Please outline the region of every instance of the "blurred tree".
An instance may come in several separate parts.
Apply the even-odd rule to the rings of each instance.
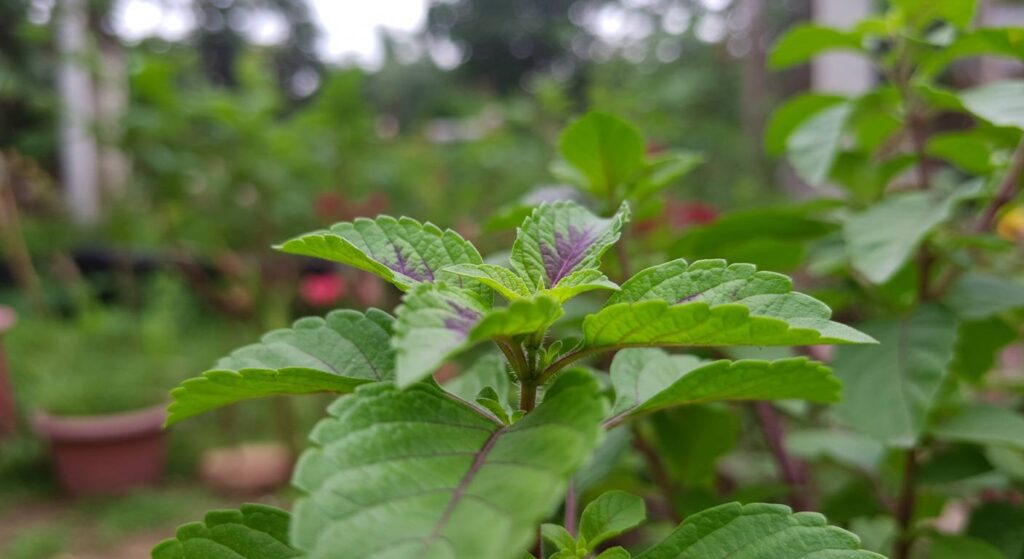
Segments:
[[[284,42],[271,48],[279,83],[292,99],[309,96],[318,84],[324,66],[315,53],[317,30],[306,0],[194,0],[194,9],[196,20],[195,40],[201,57],[204,73],[213,84],[233,88],[239,87],[238,65],[239,57],[244,53],[247,42],[244,32],[257,18],[278,18],[286,28]]]
[[[53,134],[55,114],[53,103],[53,73],[52,38],[49,28],[30,24],[28,19],[33,3],[29,0],[6,0],[0,3],[0,146],[11,147],[34,158],[52,163],[55,150]]]
[[[570,17],[570,9],[579,9],[584,0],[523,0],[515,2],[500,0],[457,0],[448,2],[436,2],[431,5],[427,18],[427,31],[430,38],[437,40],[450,40],[461,50],[463,59],[459,71],[476,81],[487,85],[504,94],[520,86],[522,78],[532,72],[547,71],[555,64],[561,62],[569,73],[579,74],[583,60],[573,55],[573,46],[579,47],[593,38],[587,30],[574,24]]]

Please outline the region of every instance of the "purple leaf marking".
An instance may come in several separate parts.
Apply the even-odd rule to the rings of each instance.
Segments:
[[[474,327],[481,316],[479,312],[464,306],[449,301],[449,305],[455,314],[444,319],[445,328],[459,332],[467,336],[470,331]]]
[[[549,287],[553,287],[564,277],[570,273],[585,257],[588,249],[595,240],[597,236],[595,231],[591,229],[581,229],[569,224],[567,236],[558,231],[555,232],[555,246],[553,247],[542,242],[539,247],[549,282]]]
[[[426,273],[423,273],[418,270],[411,268],[400,246],[394,245],[396,264],[392,269],[408,277],[421,282],[434,281],[434,276],[431,270],[424,260],[422,263]]]

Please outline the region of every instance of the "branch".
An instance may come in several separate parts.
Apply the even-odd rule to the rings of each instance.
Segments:
[[[1003,207],[1014,199],[1018,185],[1024,172],[1024,137],[1015,150],[1006,174],[995,196],[990,202],[975,226],[975,230],[980,233],[991,229],[999,212]]]
[[[806,492],[807,478],[804,464],[790,455],[785,446],[785,435],[782,424],[775,410],[769,402],[757,401],[754,406],[758,416],[771,451],[781,471],[784,482],[790,487],[791,506],[798,511],[812,510]]]
[[[909,559],[913,541],[911,530],[915,509],[916,494],[917,460],[915,448],[906,450],[901,492],[897,507],[896,514],[899,531],[897,539],[894,545],[893,559]]]

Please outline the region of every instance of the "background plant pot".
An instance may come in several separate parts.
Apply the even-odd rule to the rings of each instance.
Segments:
[[[62,487],[72,495],[103,494],[121,493],[134,487],[155,484],[162,478],[165,466],[166,442],[163,424],[165,417],[165,404],[127,413],[92,416],[57,416],[42,412],[36,412],[33,423],[38,433],[49,443],[57,477]]]

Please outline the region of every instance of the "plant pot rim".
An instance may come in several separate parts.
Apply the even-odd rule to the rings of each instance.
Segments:
[[[166,403],[161,403],[156,405],[136,410],[120,413],[93,415],[73,415],[67,416],[55,415],[43,410],[36,410],[31,421],[36,431],[50,440],[83,442],[130,438],[162,432],[166,418]]]

